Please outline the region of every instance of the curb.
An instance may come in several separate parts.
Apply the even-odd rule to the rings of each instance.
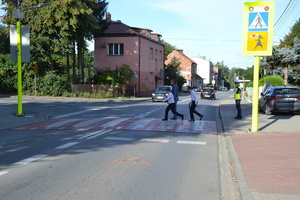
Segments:
[[[238,188],[237,189],[240,195],[240,198],[246,200],[254,200],[254,198],[247,183],[244,175],[242,169],[238,156],[234,148],[234,145],[231,139],[228,128],[225,123],[224,121],[225,117],[222,110],[221,109],[222,104],[220,102],[219,105],[219,111],[220,119],[222,126],[222,130],[226,145],[228,153],[228,159],[229,163],[228,164],[232,166],[231,172],[233,173],[232,176],[232,180],[236,179],[236,184]]]

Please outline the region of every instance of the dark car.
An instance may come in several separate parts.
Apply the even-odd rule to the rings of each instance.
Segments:
[[[259,107],[260,111],[261,111],[268,115],[272,114],[273,112],[282,111],[288,111],[291,113],[295,112],[300,111],[300,90],[298,87],[288,86],[270,86],[270,87],[265,90],[265,91],[261,93],[261,96],[259,100]]]
[[[213,89],[215,88],[209,87],[204,87],[201,91],[201,99],[208,99],[215,100],[216,98],[215,92],[217,92]]]
[[[168,88],[170,88],[171,91],[172,87],[173,86],[158,86],[154,92],[152,94],[152,101],[154,102],[158,101],[162,101],[167,97],[166,90]]]

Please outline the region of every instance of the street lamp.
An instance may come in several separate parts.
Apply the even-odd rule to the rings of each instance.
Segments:
[[[21,24],[20,19],[24,18],[23,17],[23,11],[29,10],[31,9],[40,8],[50,4],[51,3],[41,3],[38,5],[33,7],[25,8],[22,11],[19,7],[21,0],[12,0],[10,1],[16,4],[16,9],[13,10],[13,18],[14,18],[18,21],[16,22],[17,36],[17,59],[18,79],[18,108],[17,115],[23,115],[22,104],[22,41]]]

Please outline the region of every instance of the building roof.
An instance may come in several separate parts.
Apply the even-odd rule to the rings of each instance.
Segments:
[[[109,24],[107,29],[102,33],[101,33],[99,37],[114,36],[140,36],[144,38],[160,44],[163,45],[160,41],[161,35],[156,33],[151,34],[153,33],[150,32],[154,32],[151,29],[134,27],[131,27],[123,23],[119,20],[115,21],[111,20],[111,16],[108,12],[107,16],[107,20]]]

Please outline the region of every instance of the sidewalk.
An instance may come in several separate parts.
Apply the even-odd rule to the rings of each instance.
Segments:
[[[282,115],[268,116],[264,114],[259,114],[259,129],[263,129],[255,133],[250,132],[252,121],[252,105],[244,101],[242,103],[243,120],[238,120],[234,119],[237,111],[235,107],[234,100],[222,100],[220,107],[220,113],[224,130],[224,135],[226,138],[232,161],[234,172],[234,177],[237,181],[242,199],[269,200],[300,200],[300,136],[299,123],[300,115]],[[294,123],[288,123],[292,121]]]

